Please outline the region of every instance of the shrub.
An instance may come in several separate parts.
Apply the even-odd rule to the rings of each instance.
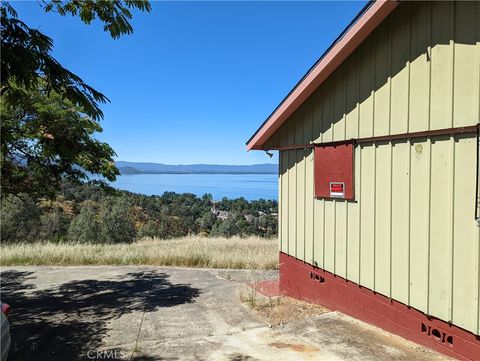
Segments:
[[[160,237],[161,239],[161,236],[164,232],[163,225],[156,222],[152,220],[148,220],[146,223],[141,226],[137,233],[138,237],[138,238],[149,237],[151,238],[156,237]]]
[[[225,220],[221,222],[217,222],[213,227],[210,235],[216,237],[231,237],[235,235],[239,235],[242,236],[255,234],[255,226],[250,223],[246,220],[242,214],[236,213],[231,213]]]
[[[69,223],[69,219],[67,217],[62,211],[61,209],[56,209],[52,212],[43,213],[40,217],[40,230],[39,235],[40,239],[58,242],[64,240],[67,235]]]
[[[131,202],[125,197],[107,197],[102,201],[99,215],[100,233],[102,242],[107,243],[119,243],[132,242],[135,238],[136,232]]]
[[[100,237],[100,228],[97,215],[94,209],[91,205],[83,205],[78,216],[72,221],[68,230],[68,240],[73,241],[84,243],[99,243],[103,240]]]
[[[35,202],[26,196],[22,196],[22,199],[14,196],[9,196],[2,199],[1,204],[0,228],[2,241],[5,242],[20,241],[24,242],[35,241],[38,237],[40,225],[40,212]]]

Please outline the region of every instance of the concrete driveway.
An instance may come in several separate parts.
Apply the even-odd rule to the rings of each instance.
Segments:
[[[244,284],[254,278],[272,279],[278,276],[275,272],[262,272],[254,276],[250,271],[234,271],[149,267],[124,267],[26,267],[2,268],[1,278],[2,300],[12,305],[11,321],[12,347],[9,360],[232,360],[438,360],[447,358],[378,329],[335,312],[330,312],[319,316],[291,322],[282,326],[269,327],[252,311],[239,301]]]

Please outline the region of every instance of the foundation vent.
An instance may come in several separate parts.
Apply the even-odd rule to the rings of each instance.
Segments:
[[[311,279],[320,283],[325,283],[325,278],[313,272],[310,272],[310,277]]]
[[[431,326],[424,323],[422,323],[421,326],[421,332],[434,339],[435,341],[443,343],[450,346],[453,346],[453,336],[446,333],[436,328]]]

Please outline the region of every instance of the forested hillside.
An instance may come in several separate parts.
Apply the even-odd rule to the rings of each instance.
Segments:
[[[200,198],[192,194],[179,194],[167,192],[160,196],[147,196],[128,192],[102,188],[95,185],[81,185],[63,184],[62,188],[53,200],[40,200],[36,202],[26,196],[9,196],[2,199],[1,226],[2,242],[31,242],[41,240],[56,242],[114,243],[131,242],[138,238],[145,237],[171,238],[195,234],[209,236],[258,235],[264,237],[272,237],[277,235],[277,201],[270,200],[247,201],[241,198],[231,200],[226,198],[214,203],[211,195],[207,194]]]

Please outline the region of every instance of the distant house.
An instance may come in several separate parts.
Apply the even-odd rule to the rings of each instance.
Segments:
[[[386,2],[370,2],[274,111],[247,143],[248,150],[278,150],[280,162],[279,193],[280,287],[287,295],[320,303],[457,358],[480,360],[480,297],[479,168],[478,123],[480,119],[480,2]]]
[[[215,204],[212,208],[211,206],[211,211],[216,217],[216,218],[224,220],[228,218],[229,214],[229,212],[227,211],[218,210],[216,207],[216,205]]]
[[[245,216],[244,214],[244,219],[248,222],[250,223],[254,221],[255,218],[254,215],[250,214],[246,214]]]

